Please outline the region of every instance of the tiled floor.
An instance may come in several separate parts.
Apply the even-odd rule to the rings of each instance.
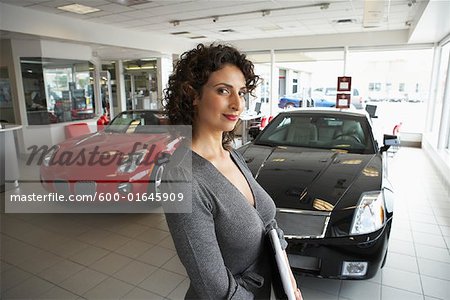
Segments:
[[[159,213],[151,214],[1,214],[1,294],[3,299],[21,298],[29,299],[182,299],[189,283],[186,273],[177,256],[163,216]],[[390,162],[390,177],[396,191],[397,199],[388,257],[386,266],[375,278],[365,281],[344,281],[299,277],[298,281],[306,300],[318,299],[322,300],[352,299],[357,300],[450,299],[450,203],[449,190],[445,188],[421,149],[402,148]]]

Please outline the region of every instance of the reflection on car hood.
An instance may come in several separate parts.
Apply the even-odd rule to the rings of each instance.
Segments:
[[[342,197],[352,189],[356,180],[359,186],[355,190],[378,190],[381,182],[381,170],[380,160],[372,160],[377,154],[355,154],[325,150],[294,147],[275,147],[252,145],[244,151],[244,156],[250,169],[257,180],[275,201],[277,207],[310,210],[321,210],[328,211],[333,209]],[[360,192],[356,194],[355,199],[351,205],[356,205]]]

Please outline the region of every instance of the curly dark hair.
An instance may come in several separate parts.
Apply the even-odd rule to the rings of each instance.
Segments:
[[[191,125],[195,128],[194,120],[195,112],[193,102],[196,96],[202,97],[202,89],[208,80],[211,74],[229,64],[233,65],[239,68],[243,74],[246,82],[246,88],[251,95],[257,85],[260,77],[254,74],[254,66],[252,62],[247,59],[245,54],[240,53],[238,50],[231,46],[214,43],[208,46],[200,44],[195,48],[182,54],[179,61],[176,63],[174,73],[169,77],[168,88],[164,90],[164,94],[163,105],[167,112],[171,125]],[[222,140],[222,144],[226,149],[230,148],[234,138],[235,128],[232,131],[223,133]]]

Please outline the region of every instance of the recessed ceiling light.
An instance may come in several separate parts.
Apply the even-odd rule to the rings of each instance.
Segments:
[[[272,31],[281,30],[282,28],[280,26],[276,25],[273,26],[259,27],[260,30],[268,32],[266,31]]]
[[[338,24],[348,24],[357,23],[357,20],[355,19],[336,19],[338,20],[334,20],[331,22]]]
[[[219,30],[219,32],[226,33],[236,32],[234,31],[236,30],[230,29],[222,29],[224,30]]]
[[[57,9],[79,14],[86,14],[95,12],[100,11],[100,9],[83,5],[79,4],[71,4],[69,5],[68,5],[57,7]]]
[[[121,5],[130,6],[143,4],[152,2],[153,1],[143,0],[115,0],[115,2]]]
[[[171,32],[172,35],[177,35],[190,34],[190,32],[186,31],[180,31],[178,32]]]

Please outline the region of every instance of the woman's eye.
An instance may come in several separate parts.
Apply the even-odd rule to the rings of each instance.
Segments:
[[[240,97],[245,97],[246,93],[245,91],[240,91],[239,94]]]
[[[228,89],[224,88],[219,88],[221,89],[218,89],[219,94],[225,95],[229,94],[229,93]]]

